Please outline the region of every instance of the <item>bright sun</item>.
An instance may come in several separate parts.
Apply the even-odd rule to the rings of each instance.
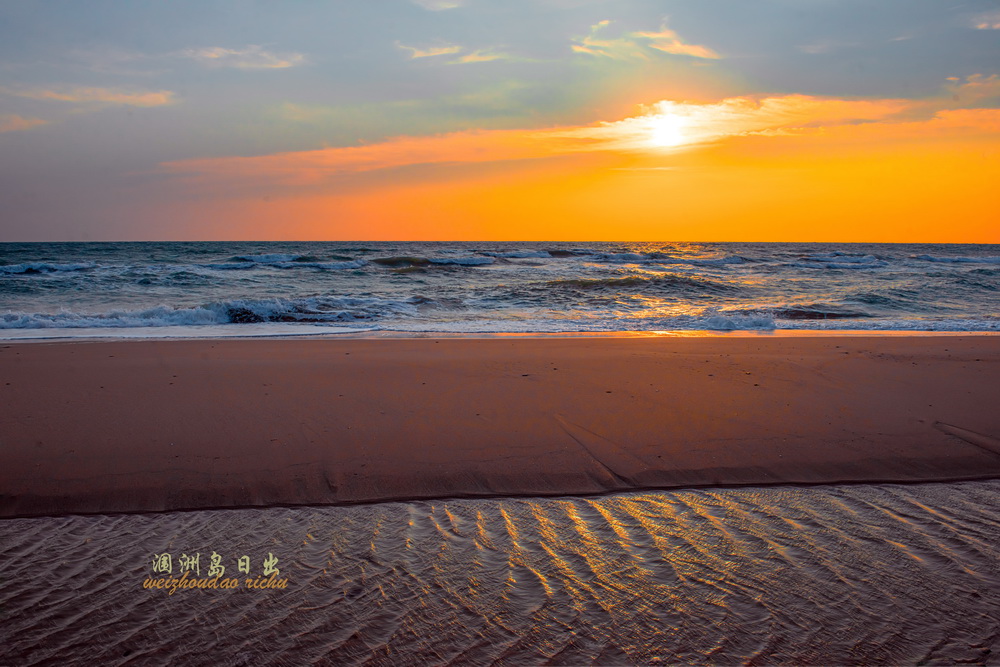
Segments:
[[[663,114],[655,116],[651,118],[650,132],[648,140],[651,145],[657,147],[669,147],[676,146],[684,142],[685,138],[683,131],[686,124],[685,119],[679,116]]]

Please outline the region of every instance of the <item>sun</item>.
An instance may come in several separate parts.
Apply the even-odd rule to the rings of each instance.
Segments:
[[[649,135],[647,140],[650,145],[656,147],[671,147],[679,145],[685,142],[684,128],[687,124],[683,117],[671,114],[662,114],[650,117]]]

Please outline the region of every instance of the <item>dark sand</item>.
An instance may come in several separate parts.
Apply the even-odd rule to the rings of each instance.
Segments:
[[[953,337],[551,338],[162,341],[0,344],[0,517],[306,504],[340,504],[399,499],[517,495],[595,494],[628,489],[724,485],[985,479],[1000,475],[1000,336]]]

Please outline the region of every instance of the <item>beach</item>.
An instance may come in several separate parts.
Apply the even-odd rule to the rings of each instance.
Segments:
[[[1000,482],[990,481],[895,485],[877,484],[631,492],[595,497],[463,499],[330,507],[273,508],[0,520],[0,554],[6,567],[0,594],[0,662],[15,665],[82,664],[215,665],[360,664],[369,665],[700,665],[995,664],[995,638],[1000,630]],[[211,556],[219,555],[223,581],[238,577],[238,589],[176,587],[182,556],[200,554],[200,570],[188,579],[210,580]],[[283,587],[257,588],[262,561],[274,556]],[[173,573],[157,572],[152,566],[164,552],[173,558]],[[252,560],[249,576],[236,570],[242,554]],[[164,579],[170,588],[146,585]]]
[[[633,490],[756,485],[978,480],[1000,477],[1000,415],[995,408],[1000,365],[1000,337],[990,335],[761,337],[549,337],[103,341],[0,344],[3,449],[1,517],[364,503],[448,498],[590,495]]]

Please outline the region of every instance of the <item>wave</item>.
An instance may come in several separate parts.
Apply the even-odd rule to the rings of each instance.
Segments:
[[[852,254],[835,251],[834,252],[814,254],[803,257],[801,261],[792,263],[791,266],[802,268],[848,269],[865,269],[888,267],[888,262],[872,255],[864,255]]]
[[[237,255],[230,261],[242,261],[265,264],[270,264],[291,262],[300,259],[303,255],[275,253],[270,254],[248,255]]]
[[[381,326],[382,331],[414,333],[493,334],[502,333],[549,334],[565,333],[695,331],[720,331],[724,332],[789,330],[810,331],[847,331],[978,332],[1000,332],[1000,318],[962,319],[929,318],[887,319],[873,317],[857,318],[825,318],[782,319],[771,310],[736,312],[708,311],[699,315],[683,315],[668,317],[586,317],[553,319],[540,314],[537,318],[527,317],[499,319],[480,316],[464,320],[439,321],[406,319],[394,321],[391,325]]]
[[[544,285],[557,289],[594,290],[619,290],[625,288],[639,289],[646,288],[695,288],[714,292],[735,290],[740,289],[738,285],[706,278],[674,274],[663,274],[659,275],[638,275],[614,278],[576,279],[564,279],[549,281]]]
[[[679,264],[695,266],[722,266],[746,263],[746,258],[736,255],[730,255],[719,258],[688,258],[655,252],[653,253],[593,253],[587,258],[592,261],[608,263],[645,263],[668,264]]]
[[[778,327],[773,316],[768,313],[748,313],[744,314],[713,312],[704,314],[692,323],[691,329],[702,329],[714,331],[762,330],[772,330]]]
[[[40,274],[62,272],[70,272],[97,268],[97,264],[93,262],[75,263],[62,263],[62,264],[42,262],[30,262],[12,265],[6,265],[0,266],[0,272],[8,274]]]
[[[834,304],[817,303],[793,304],[780,306],[748,308],[727,310],[725,314],[760,317],[767,316],[777,321],[786,320],[842,320],[865,319],[876,317],[870,313],[859,310],[850,310]]]
[[[852,319],[873,317],[870,314],[859,311],[846,311],[823,307],[811,306],[805,306],[801,307],[795,307],[781,308],[771,311],[775,317],[781,319],[798,320]]]
[[[342,270],[363,268],[368,262],[362,258],[349,261],[335,261],[331,262],[313,261],[317,258],[302,256],[291,260],[257,261],[249,261],[194,265],[200,268],[206,268],[216,270],[251,270],[261,267],[283,269],[308,269],[331,270]],[[268,257],[290,257],[286,255],[269,255]]]
[[[953,257],[936,256],[924,254],[913,257],[914,259],[932,262],[943,263],[973,263],[1000,264],[1000,256],[974,257],[961,256]]]
[[[364,297],[316,296],[296,299],[268,299],[260,300],[238,299],[185,308],[161,306],[139,310],[115,310],[104,313],[0,313],[0,329],[79,328],[122,328],[176,326],[193,326],[215,324],[238,324],[272,322],[298,323],[331,323],[364,320],[375,320],[387,316],[416,315],[418,306],[428,304],[428,298],[416,297],[403,301]]]
[[[417,256],[390,256],[392,257],[376,258],[369,260],[373,263],[394,268],[426,267],[430,265],[449,265],[476,266],[493,264],[496,260],[492,257],[466,257],[444,258],[429,258]]]
[[[508,252],[483,252],[482,254],[492,257],[512,259],[529,258],[551,258],[554,256],[548,251],[510,251]]]
[[[449,265],[474,266],[489,265],[494,263],[495,259],[491,257],[461,257],[459,258],[429,258],[430,264]]]
[[[402,268],[420,266],[424,266],[430,263],[428,259],[422,257],[404,256],[390,256],[392,257],[374,258],[369,261],[379,265],[397,268]]]

